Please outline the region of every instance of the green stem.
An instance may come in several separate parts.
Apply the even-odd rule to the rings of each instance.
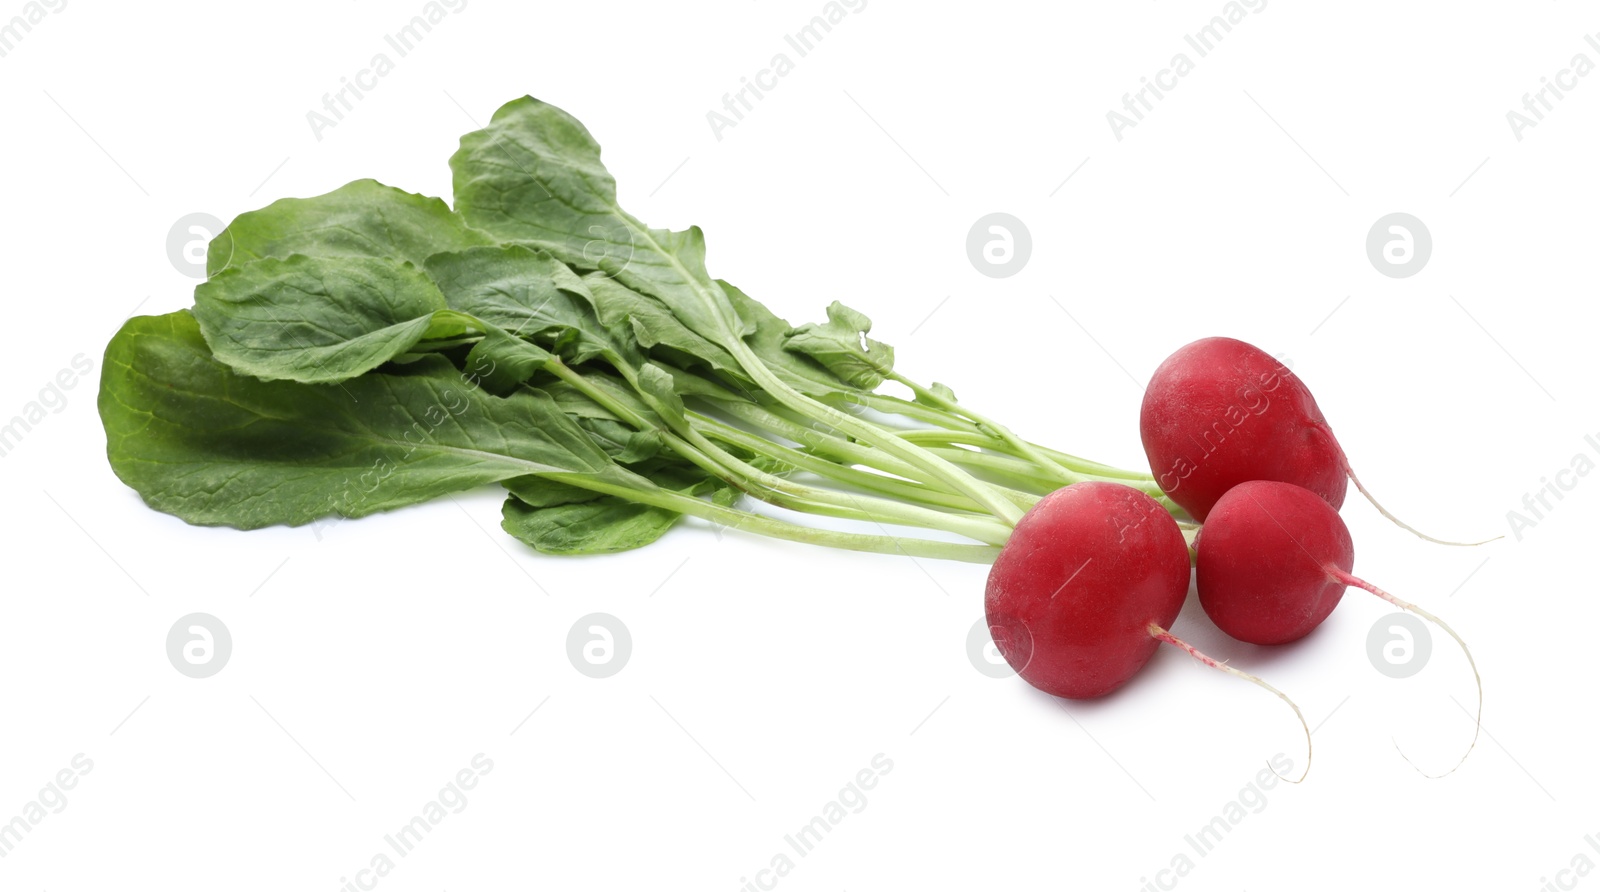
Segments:
[[[884,451],[903,461],[921,468],[972,498],[1001,521],[1013,528],[1024,512],[994,487],[940,458],[895,437],[892,433],[840,412],[800,392],[776,375],[744,340],[743,329],[745,322],[725,294],[700,271],[693,270],[675,253],[662,245],[654,232],[632,220],[631,230],[645,245],[657,252],[697,295],[701,309],[713,318],[721,336],[714,338],[728,351],[757,386],[778,402]]]
[[[965,445],[986,449],[1015,458],[1022,458],[1007,448],[1007,444],[1002,443],[984,434],[947,430],[918,430],[901,433],[903,438],[929,448],[948,445]],[[1082,472],[1071,469],[1064,469],[1075,478],[1071,482],[1097,480],[1122,483],[1152,493],[1159,491],[1152,478],[1122,472],[1121,477]],[[1029,467],[1037,467],[1037,463],[1029,462]]]
[[[929,450],[961,466],[981,470],[998,478],[1023,487],[1032,487],[1032,491],[1046,493],[1059,487],[1048,479],[1038,475],[1033,464],[1008,456],[953,447],[931,446]],[[1117,483],[1140,491],[1154,499],[1169,513],[1178,518],[1187,518],[1187,513],[1167,496],[1155,482],[1126,479],[1102,480]],[[1101,478],[1086,478],[1093,481]]]
[[[596,386],[557,357],[552,356],[545,363],[544,367],[558,378],[589,398],[624,422],[640,430],[656,427],[651,422],[601,388]]]
[[[903,416],[945,429],[975,431],[976,427],[969,421],[941,410],[887,394],[866,392],[847,394],[839,400],[886,414]]]
[[[726,480],[752,496],[778,506],[802,512],[877,523],[889,523],[943,530],[994,545],[1004,544],[1011,528],[980,515],[950,513],[872,496],[859,496],[809,486],[768,474],[722,449],[686,424],[664,430],[583,378],[554,356],[545,364],[548,370],[638,430],[659,430],[669,448],[705,471]]]
[[[624,422],[640,431],[660,430],[655,424],[583,377],[553,355],[545,364],[545,368]],[[729,479],[729,475],[719,463],[668,431],[661,431],[664,444],[709,475],[724,479],[738,486],[738,481]],[[748,491],[741,485],[740,490]]]
[[[946,434],[951,438],[943,442],[999,449],[1003,442],[997,437],[986,434],[969,419],[977,417],[959,403],[950,403],[958,413],[966,413],[965,417],[888,395],[872,393],[854,399],[858,404],[881,412],[904,415],[936,426],[939,430],[916,432],[933,436]],[[1149,482],[1155,479],[1147,473],[1119,468],[1046,447],[1020,438],[1019,443],[1040,453],[1067,470],[1085,476],[1116,480],[1134,480]]]
[[[720,407],[738,419],[794,441],[823,456],[836,461],[862,465],[918,482],[926,487],[955,495],[943,482],[884,453],[829,432],[821,431],[792,419],[788,410],[782,407],[759,407],[746,403],[732,403]],[[1031,480],[1024,483],[1025,489],[1001,487],[999,491],[1024,511],[1032,507],[1043,494],[1054,488]],[[963,450],[952,450],[944,457],[953,459],[969,454]]]
[[[1001,550],[997,546],[960,544],[913,538],[842,532],[800,525],[732,508],[726,508],[707,501],[660,488],[640,478],[642,486],[626,486],[579,474],[551,474],[546,476],[594,491],[700,518],[726,527],[780,539],[856,551],[955,560],[980,564],[991,564]]]
[[[1043,447],[1021,438],[999,423],[896,373],[891,373],[892,379],[912,390],[920,401],[965,418],[976,424],[976,438],[971,431],[950,427],[951,435],[970,445],[998,449],[1027,460],[1056,477],[1055,469],[1063,469],[1063,482],[1076,482],[1093,478],[1136,481],[1140,484],[1150,484],[1156,482],[1150,474],[1116,468]],[[977,441],[986,436],[990,439],[987,443]]]
[[[671,366],[657,363],[673,377],[679,392],[701,398],[732,417],[769,434],[774,434],[806,447],[826,458],[839,462],[864,465],[909,480],[917,481],[932,489],[955,495],[956,491],[924,470],[813,426],[814,421],[781,405],[767,406],[756,403],[746,394],[738,394],[716,380]]]
[[[761,388],[780,402],[843,433],[881,449],[895,457],[924,469],[982,505],[997,518],[1013,528],[1024,513],[993,486],[967,473],[944,459],[899,438],[890,432],[839,411],[797,391],[773,373],[740,337],[732,337],[726,344],[744,369]]]
[[[1109,479],[1119,479],[1136,480],[1142,482],[1155,482],[1155,478],[1147,472],[1123,469],[1052,449],[1038,444],[1031,444],[1057,462],[1070,469],[1081,473]]]
[[[944,512],[868,495],[857,495],[812,487],[772,475],[752,466],[729,453],[689,426],[679,433],[694,447],[725,468],[721,476],[758,498],[790,509],[831,516],[880,523],[890,523],[943,530],[995,545],[1003,544],[1008,538],[1011,528],[985,515]]]
[[[698,413],[690,413],[691,421],[700,426],[707,435],[731,445],[753,451],[765,452],[782,461],[803,470],[834,481],[888,497],[901,499],[934,507],[968,511],[981,510],[980,506],[965,496],[949,493],[898,478],[862,470],[830,460],[814,453],[788,447]]]
[[[1029,461],[1049,478],[1061,485],[1067,485],[1084,480],[1082,476],[1064,469],[1031,445],[1019,438],[1006,427],[974,411],[961,407],[935,392],[891,370],[889,378],[911,389],[919,401],[952,412],[962,414],[978,425],[979,429],[996,437],[1022,458]]]
[[[716,401],[717,407],[736,419],[793,441],[831,459],[863,465],[954,494],[954,490],[924,471],[892,457],[883,452],[796,422],[778,411],[741,400]]]
[[[956,447],[928,447],[928,451],[962,467],[979,470],[1021,487],[1027,491],[1042,495],[1059,488],[1061,484],[1041,475],[1032,464],[1007,456]]]

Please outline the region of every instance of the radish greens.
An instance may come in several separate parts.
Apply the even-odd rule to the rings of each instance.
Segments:
[[[654,542],[683,515],[779,538],[860,550],[989,562],[1027,508],[1062,484],[1097,479],[1134,486],[1177,512],[1147,473],[1123,471],[1032,444],[960,403],[948,386],[913,382],[894,370],[894,349],[869,337],[868,316],[835,301],[822,322],[795,327],[707,269],[702,231],[652,229],[622,210],[596,141],[580,123],[556,107],[525,96],[498,110],[488,127],[465,136],[452,160],[455,206],[363,179],[313,199],[288,198],[238,217],[209,246],[208,273],[188,311],[129,319],[108,346],[99,402],[112,468],[153,507],[193,523],[250,528],[370,514],[494,483],[508,489],[502,528],[549,554],[610,553]],[[798,521],[799,514],[868,522],[872,532],[848,532]],[[758,513],[739,506],[747,496],[784,510]],[[941,531],[938,537],[907,536],[889,526]]]

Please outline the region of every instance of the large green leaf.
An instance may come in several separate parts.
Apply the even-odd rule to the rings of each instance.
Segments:
[[[527,388],[508,398],[495,397],[467,383],[446,358],[429,355],[396,373],[372,373],[335,385],[269,382],[238,374],[212,356],[191,313],[182,311],[164,316],[130,318],[109,344],[103,366],[99,405],[113,471],[153,507],[193,523],[255,528],[276,524],[300,525],[329,515],[356,517],[527,474],[550,475],[563,483],[596,478],[639,489],[652,484],[618,467],[550,398]]]
[[[828,323],[810,323],[789,331],[783,344],[785,349],[809,356],[849,385],[864,390],[872,390],[882,383],[886,375],[893,367],[893,347],[866,337],[871,328],[871,321],[867,316],[836,301],[827,308]]]
[[[859,392],[862,388],[857,388],[807,355],[787,349],[793,327],[766,307],[726,281],[717,280],[718,285],[754,332],[744,340],[749,348],[770,370],[791,387],[809,395],[820,397],[841,393]]]
[[[284,379],[310,383],[336,382],[352,378],[408,352],[426,339],[446,340],[483,334],[483,328],[470,317],[446,309],[443,297],[430,279],[407,263],[364,257],[315,257],[296,255],[284,260],[268,259],[228,270],[196,287],[194,313],[214,354],[236,370],[268,380]]]
[[[502,507],[502,529],[541,552],[559,555],[582,555],[614,553],[641,547],[657,540],[679,521],[681,514],[665,509],[642,505],[612,496],[590,499],[577,494],[567,501],[538,478],[526,477],[506,482],[511,494]],[[646,473],[657,486],[694,496],[709,495],[713,503],[729,507],[739,498],[739,492],[722,481],[692,469],[667,466]]]
[[[399,190],[365,178],[314,198],[283,198],[266,207],[239,215],[208,247],[207,268],[209,276],[266,257],[284,258],[293,255],[389,257],[419,265],[434,253],[494,243],[488,235],[473,230],[441,200]]]
[[[486,390],[499,395],[508,394],[531,378],[550,361],[551,355],[541,347],[515,337],[496,326],[489,326],[487,333],[470,351],[464,364],[464,373],[469,380]]]
[[[747,347],[787,384],[811,395],[823,396],[864,389],[872,379],[871,365],[893,361],[889,347],[870,341],[863,354],[850,355],[839,336],[865,317],[834,320],[820,329],[805,328],[790,351],[792,326],[726,283],[711,278],[705,268],[703,236],[697,228],[676,232],[650,229],[619,207],[614,180],[601,162],[599,146],[582,124],[558,108],[527,96],[501,107],[487,128],[465,135],[452,161],[457,209],[469,224],[502,240],[536,245],[576,268],[596,270],[584,278],[603,324],[629,323],[633,339],[659,357],[682,367],[701,362],[734,381],[750,382],[740,357]]]
[[[604,273],[594,272],[583,277],[601,322],[609,328],[624,327],[638,345],[660,354],[665,350],[668,357],[684,364],[703,364],[727,373],[743,376],[743,371],[736,359],[723,347],[710,341],[684,325],[667,306],[656,299],[626,286]]]
[[[502,530],[542,553],[560,555],[608,554],[638,548],[656,541],[677,522],[681,515],[665,509],[643,505],[610,496],[546,507],[531,506],[515,496],[509,496],[502,507]]]
[[[744,323],[706,272],[704,236],[696,227],[680,232],[651,229],[619,208],[614,180],[600,161],[600,147],[580,122],[560,109],[526,96],[498,109],[487,128],[467,134],[451,160],[457,209],[470,225],[505,241],[538,245],[574,267],[601,271],[635,289],[660,299],[682,324],[713,343],[724,346],[745,333]]]
[[[609,497],[601,493],[546,478],[529,475],[506,481],[507,488],[516,490],[517,497],[529,507],[544,508],[579,503]]]
[[[500,327],[518,337],[540,343],[576,365],[599,355],[616,364],[637,365],[637,350],[628,339],[613,337],[596,315],[586,283],[561,262],[546,253],[523,246],[493,246],[435,255],[426,263],[426,271],[438,285],[448,306]]]
[[[586,390],[599,391],[608,403],[618,404],[658,428],[665,427],[664,421],[658,417],[637,391],[620,376],[601,367],[592,364],[573,370],[585,385],[581,389],[563,381],[552,382],[543,389],[559,403],[567,414],[576,417],[587,417],[620,420],[617,415],[595,401]]]
[[[681,397],[676,391],[673,376],[654,364],[648,364],[640,370],[638,377],[638,392],[641,398],[661,421],[674,430],[683,431],[687,426],[686,407]]]
[[[664,449],[663,434],[659,429],[637,430],[620,422],[602,418],[587,417],[580,415],[575,417],[576,422],[589,433],[598,446],[616,462],[623,465],[634,465],[660,455]],[[687,460],[679,459],[685,465],[689,464]]]

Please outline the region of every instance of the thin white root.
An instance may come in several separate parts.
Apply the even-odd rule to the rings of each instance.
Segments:
[[[1460,542],[1439,539],[1424,533],[1416,529],[1398,518],[1381,505],[1362,484],[1346,459],[1345,470],[1347,475],[1358,490],[1373,506],[1382,516],[1401,528],[1427,541],[1442,545],[1471,547],[1502,539],[1503,535],[1476,542]]]
[[[1459,761],[1447,771],[1437,775],[1431,775],[1424,772],[1410,759],[1392,738],[1396,749],[1405,761],[1420,773],[1429,778],[1441,778],[1456,771],[1474,749],[1481,730],[1481,717],[1483,705],[1483,689],[1481,677],[1469,649],[1463,639],[1443,620],[1422,608],[1398,598],[1374,585],[1333,566],[1334,575],[1343,583],[1358,587],[1374,594],[1403,610],[1409,611],[1429,621],[1444,631],[1458,643],[1467,659],[1474,675],[1478,697],[1478,704],[1473,739]]]
[[[1282,692],[1257,676],[1242,671],[1214,659],[1152,622],[1147,627],[1149,634],[1158,640],[1180,648],[1202,664],[1250,682],[1269,691],[1291,707],[1303,728],[1307,744],[1307,758],[1304,770],[1299,779],[1291,779],[1282,774],[1268,761],[1268,768],[1283,781],[1300,784],[1309,773],[1312,757],[1311,731],[1298,705]]]

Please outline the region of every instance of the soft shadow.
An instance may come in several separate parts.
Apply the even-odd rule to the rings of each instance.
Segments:
[[[1205,613],[1193,583],[1179,616],[1169,631],[1212,658],[1257,675],[1283,661],[1295,659],[1298,651],[1307,647],[1323,631],[1321,626],[1299,640],[1285,644],[1264,646],[1238,641],[1220,630]],[[1163,650],[1174,651],[1167,659],[1177,657],[1186,660],[1191,659],[1185,654],[1177,653],[1175,648],[1167,647]]]

